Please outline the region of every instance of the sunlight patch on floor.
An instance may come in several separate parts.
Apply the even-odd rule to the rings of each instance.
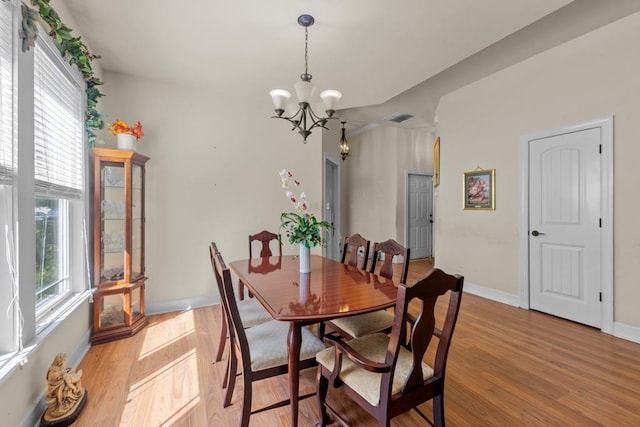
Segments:
[[[169,346],[173,343],[183,338],[187,335],[195,332],[195,324],[192,309],[181,313],[171,320],[171,327],[167,328],[163,322],[150,325],[146,328],[144,340],[139,355],[140,360],[160,350]]]
[[[179,418],[200,402],[200,385],[198,379],[198,370],[197,351],[194,349],[165,364],[159,369],[137,382],[131,385],[123,413],[121,426],[129,422],[133,424],[134,420],[145,420],[146,425],[166,425],[170,420]]]

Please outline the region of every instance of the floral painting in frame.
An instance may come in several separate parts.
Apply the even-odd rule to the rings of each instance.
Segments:
[[[463,172],[463,209],[468,210],[495,210],[495,169],[478,169],[473,172]]]

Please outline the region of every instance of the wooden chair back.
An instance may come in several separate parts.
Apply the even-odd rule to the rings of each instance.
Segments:
[[[379,258],[384,254],[384,258],[377,274],[378,274],[389,279],[393,279],[393,260],[394,256],[401,256],[403,259],[402,272],[398,282],[402,283],[406,283],[408,273],[410,250],[410,248],[406,248],[393,239],[388,239],[388,240],[374,244],[373,249],[372,260],[369,272],[374,273],[379,262]]]
[[[345,238],[342,255],[341,262],[350,266],[366,270],[370,247],[370,241],[361,236],[361,235],[357,233]],[[358,267],[359,249],[363,247],[363,261],[362,266]]]
[[[274,256],[271,246],[272,241],[277,241],[278,256],[282,256],[282,244],[280,238],[278,234],[264,230],[260,232],[249,236],[249,258],[253,258],[253,242],[261,242],[261,248],[259,253],[259,257],[269,257]]]
[[[216,358],[216,362],[221,362],[227,336],[228,333],[229,335],[230,342],[233,342],[234,337],[233,328],[229,328],[229,312],[224,295],[224,287],[223,278],[218,270],[216,263],[216,259],[220,254],[215,242],[211,242],[209,248],[211,263],[216,281],[218,291],[220,296],[221,314],[221,329]],[[224,383],[227,384],[227,378],[225,378]],[[230,347],[234,347],[232,343]]]
[[[229,326],[229,335],[240,340],[239,345],[241,348],[243,345],[242,341],[244,338],[244,345],[248,347],[244,333],[244,327],[239,312],[232,284],[232,280],[230,271],[226,266],[221,254],[217,249],[214,242],[212,243],[214,272],[220,293],[222,302],[226,315]]]
[[[433,268],[423,278],[416,281],[410,286],[403,286],[399,287],[397,300],[395,308],[396,312],[389,348],[396,355],[398,345],[402,345],[403,330],[406,325],[409,314],[409,305],[413,299],[419,299],[422,304],[412,328],[409,347],[412,349],[414,366],[408,380],[405,384],[403,393],[413,393],[412,390],[423,385],[420,363],[423,359],[433,337],[437,336],[438,340],[434,366],[434,377],[438,380],[444,380],[447,358],[460,307],[464,278],[459,275],[449,275],[439,269]],[[440,329],[436,329],[435,308],[437,299],[450,292],[446,314]],[[392,361],[387,352],[387,363]]]
[[[274,253],[271,248],[271,244],[273,241],[277,241],[277,253],[279,257],[282,257],[282,243],[279,235],[275,233],[264,230],[261,232],[248,236],[249,248],[249,260],[254,258],[253,246],[258,244],[256,242],[260,243],[260,247],[259,258],[274,257]],[[238,280],[238,296],[241,301],[245,299],[245,293],[244,289],[245,285],[242,280]],[[271,271],[278,269],[281,263],[277,262],[270,267],[272,267]],[[269,263],[265,261],[261,266],[269,266]],[[248,296],[252,297],[251,292]],[[250,264],[251,267],[254,264]]]

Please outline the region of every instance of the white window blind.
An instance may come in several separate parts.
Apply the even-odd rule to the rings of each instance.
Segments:
[[[13,125],[14,121],[13,112],[13,50],[12,45],[13,27],[12,23],[13,7],[11,3],[2,1],[0,4],[0,184],[10,184],[12,180],[13,168]]]
[[[69,76],[62,63],[58,52],[50,49],[40,37],[36,44],[34,54],[34,138],[36,191],[41,194],[64,198],[80,198],[83,188],[83,136],[84,106],[83,89]],[[57,59],[52,55],[58,55]]]

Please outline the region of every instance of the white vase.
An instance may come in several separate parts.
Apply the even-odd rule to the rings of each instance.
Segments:
[[[299,288],[299,303],[304,306],[308,300],[310,292],[310,273],[300,273]]]
[[[134,135],[121,133],[122,134],[117,134],[117,148],[121,150],[136,151],[136,138]]]
[[[300,273],[306,273],[310,272],[310,249],[303,244],[299,244],[299,259]]]

